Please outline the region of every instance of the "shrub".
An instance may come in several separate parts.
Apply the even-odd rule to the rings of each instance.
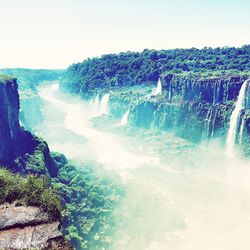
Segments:
[[[46,176],[37,177],[33,175],[29,175],[25,177],[19,176],[21,175],[11,173],[11,172],[4,168],[0,168],[0,203],[6,202],[11,203],[15,201],[19,204],[23,204],[29,206],[35,206],[40,207],[43,211],[48,212],[52,220],[57,220],[61,218],[61,203],[58,195],[56,191],[50,185],[48,180]]]

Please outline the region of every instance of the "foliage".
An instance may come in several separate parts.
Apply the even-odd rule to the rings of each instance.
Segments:
[[[167,71],[166,74],[174,74],[182,77],[195,78],[199,78],[199,80],[206,80],[218,78],[222,78],[222,76],[225,80],[228,76],[230,78],[231,76],[246,77],[246,78],[250,76],[250,70],[243,71],[237,70],[212,70],[214,71],[209,70],[197,72],[193,71],[183,71],[179,73],[177,73],[173,71]]]
[[[52,219],[58,220],[61,216],[61,204],[60,199],[55,189],[50,186],[48,179],[44,176],[38,177],[33,175],[29,175],[25,177],[17,174],[12,173],[6,169],[1,167],[0,170],[0,204],[6,202],[11,203],[16,201],[19,204],[30,206],[36,206],[42,209],[46,212],[48,212]]]
[[[217,48],[208,48],[198,49],[194,48],[188,49],[158,50],[160,51],[146,49],[142,53],[136,52],[129,52],[117,54],[113,54],[105,55],[99,58],[88,59],[80,63],[71,65],[67,70],[64,78],[62,81],[62,87],[73,92],[83,94],[83,93],[92,89],[102,87],[101,88],[127,85],[144,84],[148,82],[157,81],[160,75],[167,72],[171,72],[178,73],[185,72],[226,71],[230,70],[245,71],[250,71],[250,45],[247,45],[240,48],[229,47]]]
[[[82,166],[81,170],[68,163],[60,168],[57,178],[53,178],[52,184],[57,189],[59,194],[62,198],[66,207],[63,225],[65,235],[68,240],[70,240],[76,249],[98,249],[108,244],[105,240],[107,236],[111,235],[113,220],[112,211],[117,203],[122,192],[122,190],[115,185],[113,181],[97,176],[91,166]]]
[[[7,81],[12,80],[12,77],[4,75],[5,74],[0,74],[0,84],[6,84]]]

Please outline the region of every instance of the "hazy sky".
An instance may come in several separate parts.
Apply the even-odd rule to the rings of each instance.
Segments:
[[[140,51],[145,48],[158,49],[215,46],[240,46],[244,44],[250,44],[250,0],[0,0],[0,68],[5,67],[57,68],[64,68],[75,62],[82,61],[88,57],[98,56],[103,54],[124,51]]]

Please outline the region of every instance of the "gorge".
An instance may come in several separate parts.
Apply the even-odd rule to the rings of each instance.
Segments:
[[[71,65],[67,70],[33,83],[26,86],[19,79],[20,103],[21,111],[20,122],[25,129],[20,126],[18,117],[19,103],[16,80],[5,79],[5,84],[0,85],[0,111],[3,118],[0,122],[0,137],[4,139],[0,144],[0,161],[10,169],[24,175],[34,173],[40,176],[45,174],[50,180],[51,186],[57,191],[64,206],[65,216],[61,223],[63,233],[75,249],[146,250],[206,250],[217,249],[230,250],[246,248],[250,232],[249,215],[250,202],[249,198],[250,112],[250,65],[248,61],[250,54],[249,45],[241,48],[223,48],[219,49],[155,51],[146,50],[141,53],[130,52],[89,59],[81,63]],[[35,146],[27,149],[24,145]],[[34,104],[35,108],[29,108]]]
[[[114,231],[110,242],[109,249],[197,249],[211,249],[215,248],[232,249],[236,247],[242,248],[247,240],[247,235],[241,233],[243,228],[246,233],[249,229],[247,219],[249,203],[247,197],[249,171],[247,166],[249,161],[238,156],[232,159],[227,157],[224,146],[217,139],[206,144],[197,145],[174,135],[167,131],[161,131],[156,128],[134,127],[130,123],[126,126],[116,126],[125,112],[116,115],[112,102],[112,92],[108,103],[110,114],[92,117],[94,102],[86,101],[60,93],[58,86],[52,85],[40,89],[41,96],[46,96],[51,113],[45,117],[46,123],[42,131],[51,131],[42,135],[52,147],[79,161],[83,157],[89,161],[95,161],[102,165],[105,171],[109,171],[109,175],[121,179],[119,184],[125,187],[125,195],[114,211],[115,220]],[[51,133],[52,127],[57,131],[60,126],[62,120],[66,129],[78,135],[76,139],[67,137],[67,147],[55,143],[58,139],[55,134]],[[58,125],[55,129],[55,120],[51,121],[53,107],[59,116]],[[67,133],[60,130],[59,137]],[[224,212],[230,206],[230,212]],[[103,102],[99,101],[99,109]],[[123,108],[126,112],[127,105]],[[147,92],[151,93],[151,87]],[[133,119],[131,114],[129,120]],[[234,227],[229,226],[234,223]],[[207,242],[206,247],[203,242]],[[94,95],[93,100],[97,99]]]

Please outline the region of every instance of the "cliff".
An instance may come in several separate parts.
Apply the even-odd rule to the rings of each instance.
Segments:
[[[41,109],[41,99],[37,93],[37,89],[40,85],[44,84],[48,81],[55,81],[61,78],[65,70],[59,70],[37,69],[16,68],[10,69],[0,69],[0,74],[7,75],[17,79],[18,89],[20,100],[20,114],[19,116],[21,125],[26,129],[34,133],[36,126],[42,122]]]
[[[179,109],[180,115],[176,114],[176,116],[168,117],[167,120],[176,120],[181,121],[177,125],[187,131],[187,133],[193,130],[197,135],[198,132],[198,139],[203,137],[210,138],[216,136],[225,136],[228,129],[231,114],[235,106],[242,84],[249,78],[249,74],[235,75],[205,76],[205,77],[200,74],[178,75],[169,74],[162,77],[163,94],[166,100],[165,101],[170,107]],[[250,102],[250,86],[248,85],[246,90],[244,102],[244,108],[241,112],[238,127],[238,135],[241,125],[243,130],[244,145],[247,146],[250,135],[249,126],[250,122],[249,118]],[[235,139],[239,142],[239,136]]]
[[[29,176],[26,178],[19,176],[28,174],[45,175],[48,177],[54,177],[57,173],[57,164],[51,156],[48,146],[46,143],[21,127],[19,123],[19,98],[17,82],[15,78],[1,76],[0,79],[0,173],[0,204],[9,203],[0,207],[0,249],[72,249],[65,240],[62,234],[59,230],[61,208],[59,198],[53,189],[49,185],[48,180],[43,177],[39,178],[34,176]],[[5,169],[9,169],[13,172],[17,172],[18,176],[11,173]],[[29,207],[32,205],[38,207]]]
[[[19,96],[17,90],[17,84],[16,79],[1,76],[0,79],[0,118],[1,116],[0,123],[0,139],[1,137],[0,146],[0,161],[10,161],[15,155],[15,146],[17,143],[20,134],[19,115]]]
[[[248,79],[249,75],[245,74],[241,75],[230,75],[210,76],[202,76],[202,74],[197,73],[195,74],[168,74],[162,77],[162,83],[163,89],[168,98],[169,101],[178,99],[182,101],[194,102],[207,103],[214,105],[218,103],[227,103],[233,100],[237,99],[240,89],[244,81]],[[249,99],[247,102],[249,106]]]
[[[194,142],[199,142],[213,138],[221,138],[225,140],[229,126],[230,118],[239,94],[242,85],[250,75],[243,73],[236,75],[228,74],[224,74],[220,72],[220,74],[195,73],[183,74],[166,74],[161,77],[162,94],[154,96],[151,90],[156,86],[156,82],[152,85],[145,84],[144,86],[125,86],[117,88],[105,89],[98,89],[95,96],[98,92],[101,97],[109,91],[110,95],[109,103],[110,105],[110,114],[119,120],[125,112],[129,109],[129,121],[130,125],[147,128],[154,128],[172,132],[179,136]],[[250,87],[248,83],[244,100],[244,108],[241,112],[237,127],[236,143],[240,144],[248,154],[250,151],[249,145],[250,139]],[[84,97],[87,98],[92,94],[92,99],[94,95],[93,91],[88,91]]]
[[[18,131],[11,142],[5,138],[6,132],[9,128],[8,117],[1,120],[3,126],[0,127],[1,134],[0,141],[0,147],[4,149],[7,145],[11,153],[10,155],[2,154],[0,160],[3,165],[0,164],[0,204],[8,203],[7,207],[0,208],[0,249],[63,249],[61,250],[71,249],[62,236],[62,231],[66,238],[75,249],[100,249],[109,245],[112,232],[112,227],[109,226],[113,219],[111,211],[113,210],[122,192],[112,181],[99,179],[92,171],[92,167],[88,165],[81,166],[81,170],[75,167],[62,155],[58,153],[50,153],[49,148],[46,142],[20,127],[18,120],[18,112],[19,105],[15,105],[14,100],[18,103],[18,96],[16,80],[12,78],[7,78],[13,85],[12,93],[6,99],[5,90],[3,87],[0,92],[0,99],[4,103],[1,107],[1,112],[6,113],[6,109],[12,109],[15,114],[15,121],[13,125]],[[29,98],[34,96],[27,96],[27,102],[33,102]],[[6,87],[6,77],[2,81]],[[93,240],[95,234],[97,238]]]
[[[5,165],[12,169],[12,170],[27,174],[27,173],[44,174],[48,176],[55,176],[57,171],[56,166],[50,155],[48,145],[43,141],[29,132],[20,127],[19,120],[19,98],[17,80],[13,78],[2,76],[0,79],[0,136],[0,164]]]

